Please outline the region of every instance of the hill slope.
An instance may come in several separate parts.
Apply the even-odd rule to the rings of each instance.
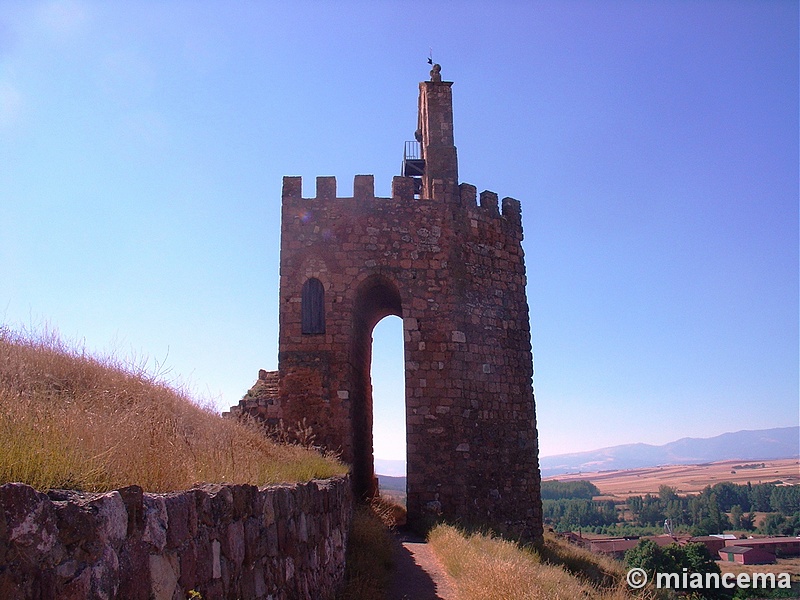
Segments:
[[[0,325],[0,483],[23,482],[39,489],[64,487],[89,491],[105,491],[134,484],[158,492],[189,488],[200,482],[250,483],[256,485],[325,477],[346,472],[345,466],[310,450],[273,443],[258,426],[223,418],[193,403],[186,394],[172,388],[146,372],[142,366],[129,366],[112,359],[91,358],[82,348],[71,348],[52,335],[18,335]]]
[[[616,446],[586,452],[540,457],[540,466],[543,477],[586,471],[620,470],[663,465],[694,464],[734,459],[748,461],[800,457],[800,426],[761,430],[746,430],[723,434],[709,438],[685,438],[659,446],[641,443]]]

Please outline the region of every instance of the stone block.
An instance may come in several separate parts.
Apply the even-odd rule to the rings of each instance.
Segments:
[[[150,544],[156,551],[160,552],[165,548],[167,541],[167,531],[168,519],[165,501],[163,497],[147,495],[144,498],[144,530],[142,534],[142,541]]]
[[[392,180],[392,199],[401,202],[414,202],[414,183],[413,179],[409,177],[395,176]]]
[[[6,483],[0,487],[0,511],[2,511],[4,536],[8,544],[34,562],[42,561],[45,556],[54,549],[58,541],[57,519],[52,502],[47,496],[22,483]]]
[[[321,176],[316,178],[316,200],[324,200],[328,201],[336,199],[336,178],[329,176]]]
[[[354,199],[358,201],[374,200],[374,175],[356,175],[354,179]]]
[[[153,600],[173,600],[173,597],[178,589],[178,582],[179,576],[173,563],[177,562],[176,556],[160,555],[149,555],[149,566],[151,578],[151,589]]]

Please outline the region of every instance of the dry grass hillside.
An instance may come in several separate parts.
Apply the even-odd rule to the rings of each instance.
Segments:
[[[72,488],[87,491],[103,491],[134,484],[154,493],[184,489],[203,482],[247,483],[257,485],[308,480],[346,472],[341,463],[301,447],[273,444],[254,424],[249,425],[224,418],[192,402],[190,398],[147,373],[144,367],[131,366],[114,359],[99,359],[79,348],[71,347],[52,334],[18,334],[0,326],[0,484],[15,480],[39,488]]]
[[[657,596],[649,590],[643,590],[636,594],[632,593],[625,583],[626,570],[621,562],[566,544],[548,533],[542,548],[535,550],[521,547],[514,543],[491,535],[477,533],[467,534],[449,525],[438,525],[430,532],[429,542],[452,578],[460,600],[572,600],[579,598],[590,600],[651,600]]]

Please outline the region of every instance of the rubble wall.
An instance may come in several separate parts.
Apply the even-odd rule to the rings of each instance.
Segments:
[[[70,599],[183,600],[196,591],[204,600],[246,598],[258,599],[333,598],[343,582],[346,546],[353,505],[349,477],[259,488],[248,485],[208,485],[186,491],[164,494],[143,493],[137,485],[101,494],[85,494],[55,489],[43,494],[24,484],[11,483],[0,486],[0,599]]]

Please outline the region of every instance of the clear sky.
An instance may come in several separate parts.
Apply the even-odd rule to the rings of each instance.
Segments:
[[[547,455],[639,441],[660,444],[682,437],[798,424],[798,3],[776,1],[576,2],[295,2],[3,0],[0,4],[0,320],[14,328],[50,326],[94,352],[148,357],[152,366],[222,410],[237,402],[263,369],[277,368],[279,214],[282,175],[302,175],[308,196],[318,175],[337,175],[340,195],[352,194],[352,175],[374,173],[378,195],[389,196],[392,175],[398,174],[405,140],[414,139],[418,80],[427,79],[429,50],[453,87],[460,180],[522,201],[541,454]],[[402,343],[398,319],[387,318],[376,331],[376,457],[401,458],[403,451]]]

